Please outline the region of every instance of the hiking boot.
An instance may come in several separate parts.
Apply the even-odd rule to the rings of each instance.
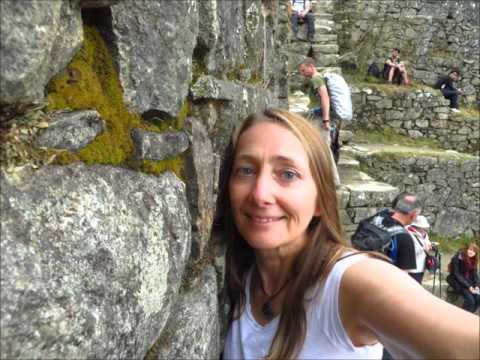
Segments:
[[[456,108],[451,108],[451,111],[455,113],[460,113],[460,110]]]

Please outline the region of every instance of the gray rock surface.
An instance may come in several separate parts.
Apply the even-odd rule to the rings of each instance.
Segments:
[[[1,358],[142,358],[158,337],[166,322],[177,293],[190,249],[190,219],[185,192],[185,185],[169,172],[157,177],[108,166],[87,167],[78,163],[65,167],[46,167],[24,180],[1,175],[1,274]]]
[[[124,98],[135,110],[143,113],[149,110],[157,110],[167,113],[171,116],[177,116],[184,102],[192,76],[192,56],[198,32],[198,12],[196,0],[184,1],[123,1],[111,7],[113,31],[116,38],[115,43],[118,50],[118,60],[120,81],[124,90]]]
[[[77,2],[63,1],[47,1],[35,0],[27,1],[5,0],[0,2],[1,25],[0,40],[0,101],[9,103],[20,102],[25,103],[38,101],[44,98],[45,87],[50,79],[67,65],[80,47],[83,40],[83,33],[80,9]]]
[[[84,147],[94,140],[96,136],[104,130],[105,126],[105,122],[97,111],[93,110],[81,110],[79,111],[62,111],[50,114],[50,118],[49,127],[41,131],[35,141],[33,146],[52,148],[74,150],[78,150]]]
[[[131,134],[135,147],[135,156],[137,159],[156,160],[163,160],[169,157],[178,155],[188,149],[189,145],[189,141],[187,135],[183,132],[172,132],[158,133],[145,131],[145,130],[136,128],[132,130]]]
[[[242,90],[242,86],[229,81],[219,80],[212,76],[201,76],[197,81],[191,88],[192,95],[194,100],[203,99],[208,99],[227,100],[231,101],[238,97]]]
[[[215,176],[216,166],[212,145],[205,127],[201,122],[196,119],[189,118],[187,122],[190,134],[191,149],[186,158],[186,162],[185,171],[188,184],[187,193],[190,205],[190,211],[192,218],[192,259],[198,259],[203,256],[207,244],[210,239],[210,234],[215,208],[214,189],[217,185]]]
[[[80,4],[81,8],[96,8],[107,7],[115,4],[123,0],[80,0]]]
[[[164,346],[160,346],[157,355],[157,360],[170,359],[216,359],[221,350],[220,347],[220,327],[217,295],[218,291],[217,286],[216,272],[213,266],[207,266],[199,276],[193,285],[180,294],[178,302],[172,310],[172,316],[169,320],[166,326],[170,331],[159,341]]]

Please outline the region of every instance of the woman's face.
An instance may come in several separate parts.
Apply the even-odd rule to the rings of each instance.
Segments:
[[[475,257],[476,254],[474,249],[470,248],[469,249],[468,247],[467,252],[468,257],[472,258]]]
[[[306,238],[306,230],[313,216],[319,215],[316,202],[318,193],[310,171],[308,157],[300,141],[287,129],[277,124],[265,122],[254,125],[245,131],[240,137],[237,144],[233,168],[229,183],[230,199],[234,220],[239,231],[246,241],[255,249],[264,250],[293,245],[302,247]]]

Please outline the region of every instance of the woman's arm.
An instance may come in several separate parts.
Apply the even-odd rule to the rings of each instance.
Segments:
[[[394,266],[375,259],[365,259],[357,262],[347,269],[342,278],[340,292],[340,315],[343,324],[353,343],[358,346],[372,343],[376,340],[380,341],[395,358],[461,358],[476,359],[480,358],[479,331],[479,318],[432,295],[406,274]]]

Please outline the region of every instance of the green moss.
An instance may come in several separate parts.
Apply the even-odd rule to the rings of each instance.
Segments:
[[[58,154],[56,161],[60,164],[66,165],[74,161],[82,161],[88,164],[101,164],[122,165],[131,160],[134,148],[130,133],[132,128],[142,128],[149,131],[158,132],[168,129],[178,130],[182,128],[185,118],[190,110],[187,101],[178,118],[173,118],[161,125],[144,121],[140,115],[131,112],[124,103],[122,88],[107,46],[99,33],[95,28],[86,26],[84,30],[84,43],[81,49],[64,72],[53,78],[48,87],[48,110],[52,111],[68,108],[73,110],[82,109],[96,109],[106,122],[106,130],[91,143],[77,153],[63,151]],[[160,169],[164,170],[169,169],[180,175],[181,171],[179,164],[166,161],[162,161],[157,164],[141,167],[144,171],[158,174]],[[183,161],[179,162],[183,165]]]
[[[180,155],[173,157],[161,161],[143,160],[130,160],[126,163],[130,168],[147,173],[152,174],[157,176],[167,170],[173,171],[180,179],[185,180],[184,167],[184,157]]]
[[[413,139],[405,135],[399,134],[392,128],[385,128],[383,131],[359,130],[356,133],[357,138],[362,141],[374,144],[393,144],[393,143],[404,146],[408,146],[420,148],[421,147],[427,147],[431,149],[436,149],[440,150],[441,148],[437,140],[433,139]]]

